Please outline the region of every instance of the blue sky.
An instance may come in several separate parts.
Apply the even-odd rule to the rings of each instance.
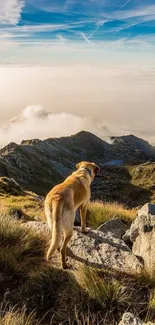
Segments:
[[[154,60],[155,48],[155,0],[70,0],[0,0],[0,63],[33,63],[45,64],[92,63],[97,63],[121,61],[125,63],[136,60],[140,60],[145,61]]]

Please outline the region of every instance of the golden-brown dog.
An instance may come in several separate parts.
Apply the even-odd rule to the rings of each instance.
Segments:
[[[82,232],[86,232],[86,221],[87,205],[90,199],[91,192],[90,187],[91,182],[94,180],[95,174],[99,172],[100,168],[95,163],[83,161],[76,165],[77,171],[73,172],[63,183],[59,184],[52,189],[48,194],[45,200],[45,212],[47,219],[47,221],[52,233],[52,238],[50,246],[48,250],[46,259],[48,260],[49,258],[59,246],[62,236],[62,232],[64,237],[63,244],[61,250],[61,256],[62,266],[64,269],[68,267],[66,261],[66,248],[69,241],[72,235],[73,231],[75,215],[76,210],[80,207],[80,213]]]

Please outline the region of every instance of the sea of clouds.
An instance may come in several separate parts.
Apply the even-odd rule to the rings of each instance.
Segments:
[[[6,145],[10,142],[20,143],[24,139],[57,137],[71,135],[83,130],[89,131],[106,140],[112,135],[117,136],[122,135],[133,134],[149,141],[150,143],[155,144],[155,116],[154,112],[155,102],[155,66],[152,65],[142,66],[131,65],[127,66],[121,65],[117,66],[107,65],[103,66],[91,66],[47,67],[23,67],[19,66],[11,67],[0,67],[0,87],[1,91],[0,102],[0,148]]]
[[[51,113],[46,112],[42,106],[38,105],[32,105],[27,107],[23,110],[19,116],[13,118],[6,124],[0,127],[0,147],[4,146],[11,142],[20,143],[24,139],[35,139],[33,138],[45,139],[51,137],[57,137],[71,135],[83,130],[89,131],[99,136],[103,135],[103,130],[100,129],[99,125],[95,124],[90,117],[84,118],[73,114],[65,113],[66,112],[57,114]]]

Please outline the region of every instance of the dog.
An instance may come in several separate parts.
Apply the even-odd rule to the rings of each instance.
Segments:
[[[82,232],[85,233],[86,231],[86,222],[87,206],[90,200],[91,192],[90,187],[91,183],[94,179],[95,175],[100,171],[100,167],[94,163],[90,162],[82,161],[76,165],[77,170],[67,177],[64,182],[55,186],[47,195],[45,199],[45,213],[47,220],[48,225],[51,231],[52,235],[51,243],[46,256],[47,261],[55,251],[57,249],[59,249],[60,242],[62,237],[62,232],[64,237],[62,247],[60,251],[61,255],[61,265],[64,270],[68,268],[66,261],[66,248],[68,243],[72,236],[73,232],[74,225],[75,213],[78,208],[80,209],[80,215]]]

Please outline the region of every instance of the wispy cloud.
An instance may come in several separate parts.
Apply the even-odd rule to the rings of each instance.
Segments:
[[[91,46],[93,46],[93,43],[88,39],[90,38],[87,38],[86,34],[83,32],[80,33],[83,38],[86,42],[87,43]]]
[[[76,2],[76,0],[66,0],[65,5],[64,3],[63,11],[65,12],[71,9],[71,8]]]
[[[106,20],[102,20],[97,23],[97,26],[95,30],[90,34],[88,38],[91,38],[104,24],[110,21],[108,18]],[[120,6],[116,12],[118,12],[128,4],[131,0],[127,0],[124,4]]]
[[[136,49],[141,46],[145,49],[150,46],[154,46],[150,38],[142,41],[135,41],[135,37],[141,32],[145,34],[150,30],[153,35],[155,25],[152,24],[155,22],[155,7],[154,0],[134,0],[121,0],[117,1],[99,0],[43,0],[0,0],[0,39],[7,48],[10,41],[10,48],[15,42],[21,55],[24,45],[27,45],[27,50],[32,47],[38,47],[43,45],[46,50],[59,48],[60,52],[63,50],[68,52],[83,50],[94,53],[92,54],[100,57],[99,48],[102,52],[104,47],[109,49],[115,50],[115,48],[129,48]],[[24,16],[22,14],[24,7]],[[13,59],[15,56],[13,51]],[[69,46],[69,51],[67,49]]]
[[[119,10],[123,9],[131,0],[127,0],[124,4],[120,6]]]
[[[24,6],[25,2],[24,0],[1,0],[0,3],[0,24],[5,24],[16,25],[19,21],[21,17],[22,10]]]
[[[103,20],[96,24],[98,24],[98,25],[94,31],[89,35],[88,39],[92,38],[92,37],[103,25],[109,21],[108,19],[104,20]]]
[[[74,28],[74,26],[69,24],[36,24],[32,25],[27,25],[19,26],[9,27],[1,28],[1,32],[23,32],[38,33],[42,32],[59,31],[64,30],[72,28]]]

